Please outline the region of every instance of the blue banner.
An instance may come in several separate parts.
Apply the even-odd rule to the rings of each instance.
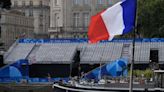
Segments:
[[[88,43],[88,39],[32,39],[26,38],[28,39],[19,39],[18,42],[21,43],[36,43],[34,44],[39,43]],[[164,38],[137,38],[136,37],[135,42],[164,42]],[[133,42],[133,39],[121,38],[116,38],[110,41],[108,40],[101,41],[101,43],[112,42],[123,42],[124,43],[129,42]]]

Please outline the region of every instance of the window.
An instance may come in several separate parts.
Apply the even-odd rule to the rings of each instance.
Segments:
[[[55,13],[54,17],[55,25],[54,23],[55,27],[58,27],[58,23],[59,15],[58,13]]]
[[[54,16],[54,27],[58,26],[57,25],[57,23],[56,16],[57,18],[57,13],[55,13]]]
[[[110,6],[111,5],[113,4],[113,0],[108,0]]]
[[[89,4],[89,0],[85,0],[83,1],[84,5],[88,5]]]
[[[14,6],[18,6],[18,1],[14,1]]]
[[[89,13],[83,13],[83,26],[84,28],[88,27],[89,19]]]
[[[74,3],[75,5],[80,4],[80,0],[74,0]]]
[[[120,1],[121,0],[108,0],[109,5],[112,5]]]
[[[22,6],[25,6],[25,1],[22,1]]]
[[[74,27],[78,27],[79,25],[80,16],[79,13],[74,13],[73,16],[73,25]]]
[[[33,1],[30,1],[30,6],[33,6]]]
[[[104,0],[98,0],[98,4],[102,5],[103,3],[104,5]]]
[[[33,10],[31,8],[29,11],[29,16],[33,16]]]
[[[1,31],[1,25],[0,28],[0,39],[1,37],[1,33],[2,29]]]
[[[73,4],[74,2],[74,4],[78,4],[78,0],[74,0]]]
[[[58,0],[54,0],[54,4],[57,5],[58,5]]]
[[[39,14],[40,19],[42,16],[43,18],[43,14],[42,10]]]
[[[39,5],[42,6],[42,1],[41,2],[40,0]]]

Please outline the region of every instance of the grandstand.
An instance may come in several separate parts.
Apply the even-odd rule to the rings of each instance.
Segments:
[[[29,59],[31,64],[35,63],[38,64],[67,64],[71,63],[75,54],[76,50],[80,50],[81,54],[80,56],[81,60],[81,63],[89,63],[93,64],[102,62],[103,63],[110,62],[115,60],[119,58],[127,58],[130,62],[132,59],[132,40],[118,40],[103,42],[96,44],[90,44],[86,42],[88,41],[78,41],[78,39],[74,41],[69,39],[61,40],[49,40],[55,42],[44,42],[44,40],[37,40],[39,41],[33,40],[34,39],[28,40],[24,39],[23,43],[21,40],[16,42],[5,54],[4,57],[5,64],[13,63],[14,62],[20,59]],[[149,63],[150,59],[150,51],[156,49],[154,50],[158,50],[158,53],[159,63],[163,64],[164,59],[163,54],[164,56],[164,42],[160,41],[151,41],[151,38],[149,42],[145,41],[136,41],[135,46],[135,63],[138,64]]]
[[[40,65],[46,65],[44,64],[53,65],[67,65],[71,64],[71,63],[75,61],[73,59],[75,55],[77,50],[80,50],[80,64],[86,64],[93,65],[103,63],[108,63],[120,58],[124,58],[128,59],[129,63],[131,62],[132,58],[132,39],[115,39],[112,41],[103,41],[99,43],[95,44],[89,44],[86,39],[48,39],[50,40],[44,39],[38,39],[40,40],[32,39],[21,39],[17,41],[16,41],[10,49],[5,53],[4,58],[4,62],[5,64],[9,64],[14,62],[20,59],[28,59],[30,64],[33,65],[39,64]],[[156,62],[162,65],[164,64],[164,56],[163,58],[164,52],[164,39],[159,39],[155,38],[157,39],[136,39],[135,44],[135,54],[134,58],[135,62],[133,63],[140,65],[148,65],[150,61]],[[157,51],[158,53],[155,59],[149,56],[153,53],[149,53],[152,51]],[[68,65],[67,68],[68,69],[69,69]]]

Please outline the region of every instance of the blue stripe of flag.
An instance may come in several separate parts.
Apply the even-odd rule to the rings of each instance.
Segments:
[[[123,31],[123,34],[125,34],[131,31],[132,31],[135,26],[136,11],[137,7],[137,0],[124,0],[124,1],[121,5],[123,9],[123,17],[125,28]]]

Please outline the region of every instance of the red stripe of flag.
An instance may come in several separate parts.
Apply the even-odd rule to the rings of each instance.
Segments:
[[[109,36],[109,34],[105,25],[101,16],[101,14],[102,12],[94,16],[92,16],[91,21],[89,26],[88,37],[90,42],[92,43],[96,43],[97,41],[104,40],[108,40]]]

